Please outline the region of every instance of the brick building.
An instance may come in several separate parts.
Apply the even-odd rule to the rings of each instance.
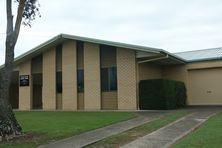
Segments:
[[[222,83],[220,78],[222,74],[222,60],[217,57],[205,57],[198,59],[194,57],[192,60],[185,57],[194,54],[197,58],[200,52],[192,53],[188,52],[184,53],[173,54],[161,49],[147,47],[120,43],[100,40],[62,34],[55,37],[31,50],[16,58],[14,62],[14,70],[10,90],[10,101],[13,107],[22,110],[40,109],[47,110],[104,110],[108,109],[115,110],[137,110],[139,105],[138,84],[140,80],[149,79],[160,78],[177,80],[185,82],[187,89],[188,101],[188,105],[222,105],[222,94],[220,90]]]

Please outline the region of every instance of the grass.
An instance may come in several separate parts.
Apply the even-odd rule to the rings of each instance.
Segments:
[[[199,148],[218,148],[222,146],[222,112],[221,112],[216,115],[212,117],[207,121],[199,128],[185,137],[185,138],[181,140],[176,144],[172,147],[179,148],[186,148],[184,147],[194,148],[198,147]]]
[[[131,142],[131,141],[143,136],[152,132],[174,121],[188,114],[187,112],[182,111],[179,111],[175,112],[168,114],[165,116],[150,122],[122,133],[109,137],[96,143],[92,144],[86,147],[89,148],[108,147],[112,147],[115,148],[125,144]]]
[[[25,140],[16,141],[0,144],[0,148],[5,147],[10,148],[14,147],[19,148],[28,148],[35,147],[41,144],[51,141],[63,138],[82,133],[83,132],[98,128],[118,122],[122,121],[127,120],[136,116],[136,114],[129,112],[16,112],[16,116],[19,122],[23,128],[23,131],[28,134],[33,133],[39,136],[38,138],[24,141]]]

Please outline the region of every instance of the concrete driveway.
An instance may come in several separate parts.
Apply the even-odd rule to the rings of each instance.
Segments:
[[[149,134],[123,146],[121,147],[124,148],[165,148],[169,147],[177,141],[183,137],[197,128],[206,121],[212,116],[216,114],[217,112],[222,111],[222,107],[189,107],[185,109],[182,109],[191,112],[191,114],[172,123]]]

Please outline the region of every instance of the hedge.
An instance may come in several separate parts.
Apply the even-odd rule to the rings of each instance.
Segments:
[[[152,79],[150,80],[144,80],[140,81],[139,86],[139,99],[140,97],[139,103],[140,109],[158,109],[162,110],[163,109],[175,109],[180,107],[184,107],[186,104],[186,97],[187,99],[186,92],[186,88],[184,83],[182,82],[172,80],[158,79]]]

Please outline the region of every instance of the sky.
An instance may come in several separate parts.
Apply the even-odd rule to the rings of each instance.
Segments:
[[[32,22],[32,27],[22,26],[21,29],[18,41],[15,48],[15,57],[31,49],[53,37],[61,33],[106,40],[159,48],[166,50],[173,53],[177,52],[211,48],[222,47],[222,0],[59,0],[55,2],[54,0],[39,0],[40,6],[41,17]],[[6,4],[5,0],[0,0],[0,65],[4,63],[6,20]],[[13,4],[13,12],[15,16],[17,5]]]

